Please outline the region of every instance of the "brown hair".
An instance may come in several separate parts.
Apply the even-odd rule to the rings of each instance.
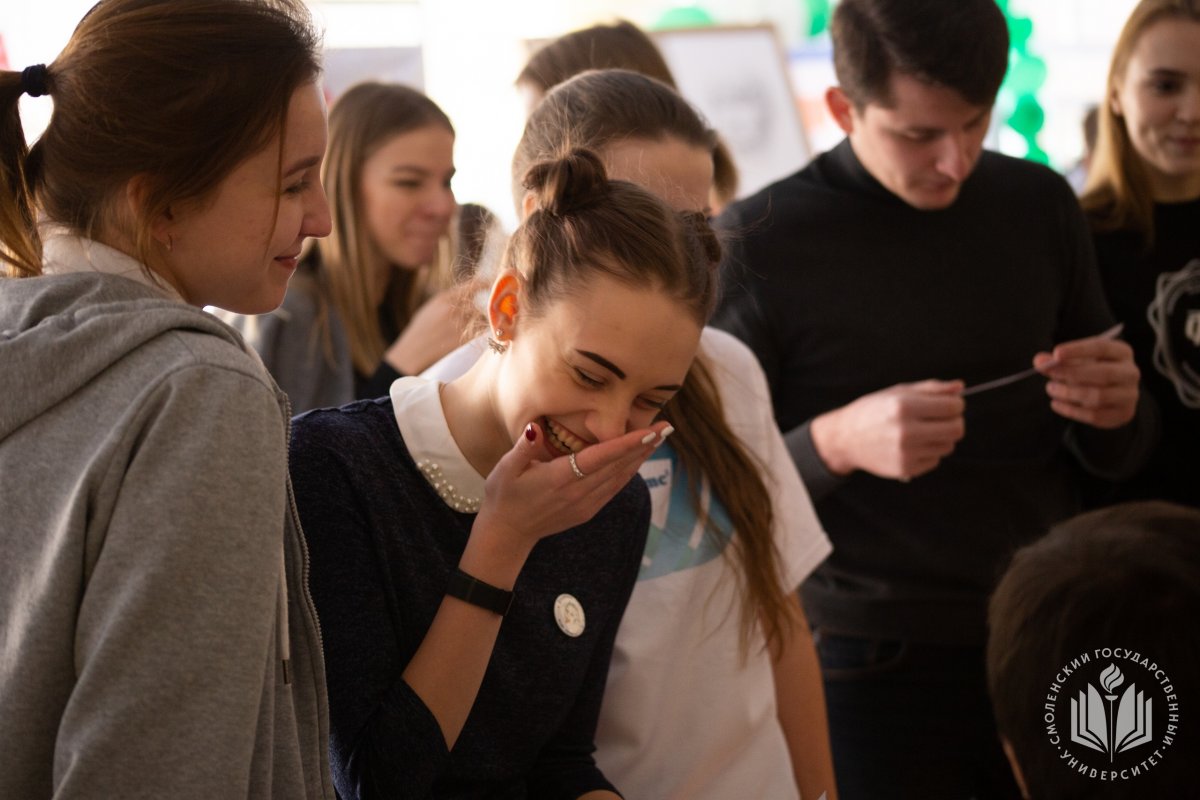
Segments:
[[[706,476],[726,509],[734,532],[731,550],[740,568],[734,572],[750,601],[741,605],[741,627],[743,651],[760,619],[769,643],[780,645],[793,616],[790,595],[781,589],[782,580],[773,535],[773,511],[760,466],[728,426],[717,389],[703,359],[695,360],[682,389],[667,406],[663,414],[679,431],[671,441],[688,475]],[[714,135],[688,103],[662,82],[626,70],[607,70],[584,73],[554,88],[531,114],[513,160],[514,176],[523,175],[531,164],[552,157],[566,148],[585,148],[602,153],[605,147],[617,140],[677,138],[692,145],[711,148]],[[706,517],[699,498],[699,480],[691,482],[692,502],[699,516]],[[733,533],[716,531],[717,537]]]
[[[280,136],[293,92],[319,75],[319,41],[304,5],[296,0],[105,0],[93,7],[78,25],[65,49],[46,69],[46,88],[55,105],[47,130],[31,149],[27,149],[19,117],[18,100],[23,91],[20,72],[0,72],[0,252],[9,275],[29,276],[41,273],[41,242],[36,227],[38,212],[84,236],[103,234],[119,224],[112,213],[113,202],[133,177],[145,179],[146,192],[128,234],[142,262],[150,251],[150,221],[163,216],[173,204],[204,201],[237,165]]]
[[[1153,242],[1153,217],[1154,201],[1146,168],[1132,144],[1123,119],[1113,112],[1112,99],[1120,86],[1133,51],[1143,32],[1152,25],[1164,19],[1178,19],[1200,23],[1200,2],[1196,0],[1143,0],[1134,9],[1123,27],[1114,49],[1107,78],[1104,102],[1099,104],[1099,130],[1084,192],[1080,201],[1094,228],[1103,231],[1129,229],[1141,232],[1147,245]]]
[[[533,164],[523,184],[535,197],[535,207],[511,237],[503,264],[522,275],[522,310],[528,317],[537,318],[545,307],[558,300],[583,294],[597,273],[634,287],[649,287],[661,292],[684,306],[702,327],[715,307],[720,246],[705,217],[697,212],[677,212],[640,186],[625,181],[608,180],[601,160],[589,150],[575,149],[558,158]]]
[[[663,56],[651,38],[634,24],[624,20],[608,25],[601,24],[564,34],[541,47],[529,60],[516,80],[517,85],[527,85],[543,96],[554,87],[583,72],[590,70],[625,69],[655,78],[678,92],[678,87]],[[714,188],[719,202],[724,206],[736,197],[739,179],[737,167],[727,146],[717,138],[713,151],[714,171]]]
[[[669,86],[643,74],[619,68],[586,72],[554,87],[530,115],[513,157],[512,168],[514,200],[519,209],[524,195],[523,178],[533,164],[575,147],[599,152],[619,141],[640,139],[658,142],[668,139],[677,139],[691,146],[711,151],[716,143],[715,134],[692,107]]]
[[[435,103],[419,91],[397,84],[364,83],[354,86],[338,98],[330,113],[329,145],[322,170],[323,184],[330,202],[333,225],[331,235],[317,242],[319,281],[346,329],[353,366],[361,375],[373,375],[389,345],[380,326],[378,309],[370,293],[375,278],[387,260],[367,230],[361,183],[364,163],[382,146],[395,136],[435,125],[455,133],[449,118]],[[452,283],[449,237],[444,236],[437,261],[429,270],[394,269],[385,300],[401,330],[430,292]],[[322,308],[317,321],[319,330],[328,333],[328,308]],[[427,265],[401,265],[413,269]]]
[[[859,110],[872,102],[887,107],[891,101],[890,80],[893,73],[903,73],[924,82],[954,89],[971,105],[991,106],[1008,67],[1009,36],[1004,14],[993,0],[843,0],[835,8],[831,28],[835,72],[841,88]]]
[[[669,68],[657,47],[647,34],[628,21],[620,20],[611,25],[597,25],[565,34],[544,45],[533,54],[517,78],[517,85],[527,84],[544,95],[557,85],[582,72],[595,69],[627,69],[659,80],[673,88],[677,88]]]
[[[1048,535],[1017,552],[990,600],[987,663],[989,688],[1000,733],[1011,743],[1032,798],[1168,797],[1188,782],[1196,761],[1199,738],[1180,736],[1158,766],[1125,782],[1106,784],[1067,768],[1051,740],[1045,717],[1048,691],[1058,695],[1057,736],[1068,737],[1068,694],[1051,689],[1063,667],[1098,648],[1118,646],[1142,654],[1161,666],[1178,687],[1200,687],[1200,639],[1191,633],[1200,610],[1200,511],[1164,502],[1141,502],[1085,513],[1058,525]],[[1159,733],[1167,715],[1164,708],[1154,719]]]

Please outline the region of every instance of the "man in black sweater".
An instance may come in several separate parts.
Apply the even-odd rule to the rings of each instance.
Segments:
[[[994,0],[841,0],[832,28],[838,86],[827,91],[827,104],[848,138],[804,169],[731,208],[722,220],[731,234],[725,292],[715,323],[745,340],[760,358],[771,385],[776,417],[835,547],[833,555],[802,588],[825,674],[835,766],[841,797],[1017,797],[996,737],[986,692],[983,651],[987,597],[1012,551],[1079,509],[1078,466],[1110,477],[1136,468],[1152,444],[1153,412],[1138,401],[1138,374],[1128,345],[1102,334],[1113,324],[1099,287],[1088,231],[1068,184],[1044,167],[981,150],[993,102],[1007,65],[1008,29]],[[976,391],[976,387],[1032,367],[1025,378]]]

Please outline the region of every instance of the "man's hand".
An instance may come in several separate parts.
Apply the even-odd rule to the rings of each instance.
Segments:
[[[1129,422],[1135,416],[1138,397],[1139,370],[1134,362],[1132,348],[1122,341],[1101,337],[1092,337],[1058,344],[1051,353],[1037,353],[1033,366],[1050,379],[1045,388],[1051,399],[1051,410],[1064,417],[1100,428],[1117,428]]]
[[[859,468],[880,477],[907,480],[933,470],[954,448],[965,432],[963,413],[965,405],[961,393],[964,387],[961,381],[926,380],[918,383],[900,384],[863,396],[847,405],[815,418],[811,426],[812,439],[818,453],[831,471],[843,476]]]

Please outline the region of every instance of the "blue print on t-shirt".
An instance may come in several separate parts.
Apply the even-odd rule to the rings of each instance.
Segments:
[[[660,447],[639,471],[650,490],[653,509],[650,527],[638,580],[648,580],[701,565],[719,556],[729,541],[730,524],[727,512],[720,500],[712,494],[710,482],[702,476],[699,494],[701,507],[707,509],[710,520],[707,526],[700,523],[693,506],[688,483],[691,477],[681,470],[677,454],[670,444]]]

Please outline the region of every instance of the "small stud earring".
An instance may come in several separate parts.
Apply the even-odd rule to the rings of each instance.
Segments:
[[[497,327],[494,332],[494,337],[489,337],[487,341],[490,349],[497,354],[504,354],[508,348],[508,343],[503,341],[503,331]]]

